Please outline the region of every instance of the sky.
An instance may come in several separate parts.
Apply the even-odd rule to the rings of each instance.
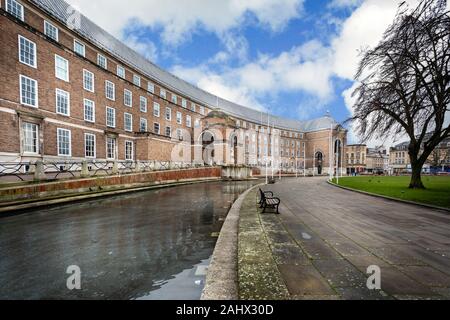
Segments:
[[[354,78],[360,57],[361,50],[375,46],[381,39],[384,32],[394,18],[401,0],[182,0],[127,0],[125,9],[123,1],[99,0],[66,0],[96,23],[156,64],[185,80],[203,89],[230,101],[285,117],[306,120],[323,116],[329,111],[336,120],[343,122],[351,116],[354,102],[351,94],[358,84]],[[367,143],[372,146],[383,144],[388,146],[396,141],[375,139]],[[361,142],[349,126],[349,143]],[[412,6],[417,0],[408,0]]]

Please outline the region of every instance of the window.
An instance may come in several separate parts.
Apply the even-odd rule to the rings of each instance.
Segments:
[[[23,152],[25,153],[38,154],[39,152],[39,145],[38,140],[39,142],[38,125],[36,124],[24,122],[22,124],[22,130],[23,138],[22,142]]]
[[[205,108],[202,106],[200,106],[200,114],[204,115],[205,113]]]
[[[153,93],[155,92],[155,87],[153,83],[149,82],[148,83],[147,91]]]
[[[70,116],[70,94],[67,92],[60,89],[56,89],[56,112],[61,115]]]
[[[191,111],[196,112],[196,105],[193,103],[191,103]]]
[[[98,54],[97,59],[97,64],[101,67],[105,69],[107,69],[107,58],[100,54]]]
[[[160,105],[158,103],[154,102],[153,107],[153,111],[154,111],[153,113],[155,117],[160,117]]]
[[[130,132],[132,132],[132,114],[126,113],[124,113],[124,130]]]
[[[172,127],[168,126],[166,128],[165,134],[167,137],[171,137],[171,128]]]
[[[165,114],[165,118],[167,121],[171,121],[172,116],[170,115],[172,115],[171,112],[171,108],[167,107],[166,108]]]
[[[115,128],[116,124],[116,116],[115,109],[110,107],[106,107],[106,123],[107,127],[114,128]]]
[[[85,57],[85,45],[79,41],[75,39],[74,42],[74,52],[83,57]]]
[[[147,132],[148,130],[147,123],[147,119],[143,118],[140,118],[140,132]]]
[[[125,69],[125,68],[119,65],[117,65],[117,75],[122,78],[124,79],[126,78]]]
[[[194,125],[196,128],[200,127],[200,120],[199,119],[195,119],[194,124]]]
[[[105,90],[106,98],[110,100],[115,101],[115,84],[111,82],[106,80],[105,83]]]
[[[85,134],[85,157],[88,158],[95,158],[96,156],[96,137],[94,134],[86,133]]]
[[[132,141],[125,141],[125,160],[133,160],[133,145],[134,145]]]
[[[7,0],[6,3],[6,11],[10,13],[10,14],[23,21],[24,19],[24,10],[22,5],[16,1],[14,0]]]
[[[172,103],[177,104],[177,97],[174,93],[173,95],[172,93],[171,98]]]
[[[38,107],[38,85],[37,81],[22,75],[20,77],[20,98],[21,104],[34,107]]]
[[[88,91],[93,92],[94,92],[94,74],[91,72],[87,70],[83,70],[83,88]]]
[[[128,107],[132,107],[132,92],[126,89],[124,89],[124,105]]]
[[[84,120],[90,122],[95,122],[95,104],[93,101],[86,99],[84,99]]]
[[[159,123],[154,123],[154,133],[156,134],[160,134],[160,127]]]
[[[182,139],[183,141],[183,138],[182,129],[178,128],[176,131],[177,135],[177,139],[181,141]]]
[[[56,41],[58,41],[59,35],[59,31],[57,27],[47,21],[44,21],[44,32],[46,36]]]
[[[57,78],[67,82],[69,81],[69,64],[67,60],[57,55],[55,55],[55,74]]]
[[[147,111],[147,98],[141,96],[140,99],[140,111],[146,113]]]
[[[181,112],[177,112],[176,117],[177,124],[180,124],[181,126],[182,122],[182,114]]]
[[[182,106],[183,108],[187,108],[187,100],[183,98],[182,101]]]
[[[140,86],[141,84],[141,80],[140,76],[136,75],[134,75],[133,78],[133,82],[136,86]]]
[[[186,116],[186,126],[190,128],[192,124],[191,123],[191,116],[187,115]]]
[[[115,138],[107,137],[107,159],[109,159],[111,160],[116,158],[116,140]]]
[[[162,88],[160,90],[160,97],[163,97],[161,98],[166,99],[167,93],[166,95],[166,90]]]
[[[24,64],[34,68],[38,67],[37,66],[37,58],[36,47],[35,43],[19,35],[19,61]]]
[[[58,152],[58,156],[71,156],[71,132],[70,130],[58,128],[57,131],[57,140]]]

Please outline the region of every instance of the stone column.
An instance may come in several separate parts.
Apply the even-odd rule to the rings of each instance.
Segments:
[[[44,162],[41,160],[37,160],[35,164],[34,179],[34,180],[39,181],[47,180],[47,177],[45,173]]]
[[[119,173],[118,164],[119,163],[115,160],[113,164],[112,174],[115,175]]]
[[[89,177],[90,173],[89,172],[88,165],[87,161],[83,160],[85,161],[82,161],[81,176],[83,178]]]

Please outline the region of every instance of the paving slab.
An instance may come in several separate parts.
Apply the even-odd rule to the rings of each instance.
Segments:
[[[252,296],[251,291],[257,292],[256,297],[267,296],[274,292],[273,298],[278,299],[282,298],[308,300],[342,299],[349,300],[412,299],[450,299],[450,217],[438,210],[390,201],[341,189],[327,184],[325,178],[291,178],[263,188],[274,192],[281,200],[280,215],[262,214],[255,204],[254,195],[243,203],[241,211],[239,258],[239,268],[246,274],[241,278],[251,283],[244,284],[245,297]],[[368,290],[367,283],[369,266],[379,266],[381,271],[381,290]],[[256,271],[256,275],[251,272],[253,267]],[[263,286],[259,287],[258,278]]]

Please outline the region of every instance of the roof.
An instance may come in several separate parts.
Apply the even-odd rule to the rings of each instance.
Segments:
[[[268,122],[267,115],[257,110],[240,105],[216,96],[197,87],[181,79],[157,66],[135,51],[130,48],[93,22],[84,15],[80,14],[80,27],[73,31],[77,33],[111,55],[150,78],[178,94],[183,95],[191,99],[212,109],[220,109],[232,116],[237,117],[250,122],[260,123],[264,124]],[[330,116],[328,115],[320,118],[308,121],[301,121],[274,116],[270,116],[270,124],[280,129],[293,130],[303,132],[309,132],[329,129],[332,125],[335,129],[339,124]],[[62,0],[29,0],[33,3],[66,26],[72,12],[66,9],[71,6],[66,2]]]

